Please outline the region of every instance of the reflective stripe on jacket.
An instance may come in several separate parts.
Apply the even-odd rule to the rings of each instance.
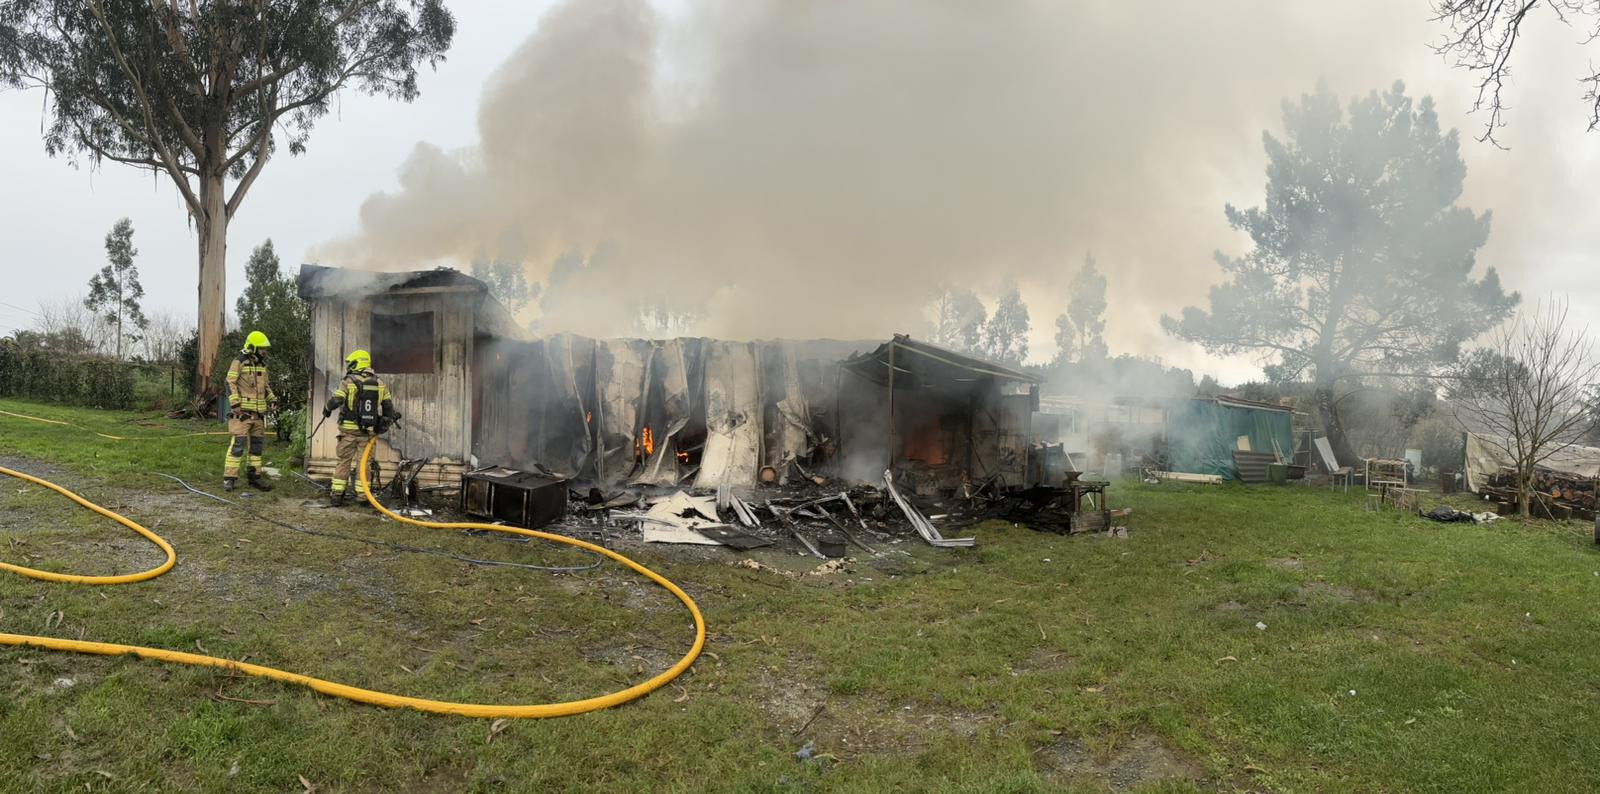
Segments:
[[[229,408],[264,414],[268,409],[269,403],[276,400],[270,385],[267,370],[262,357],[253,353],[244,353],[234,359],[230,365],[226,378],[229,388]]]

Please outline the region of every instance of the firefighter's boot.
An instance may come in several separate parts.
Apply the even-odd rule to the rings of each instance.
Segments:
[[[261,491],[270,491],[274,488],[265,478],[261,476],[259,470],[251,468],[248,472],[248,484]]]
[[[223,483],[223,490],[230,492],[236,490],[236,478],[232,477],[225,477]]]
[[[342,508],[346,503],[346,493],[342,491],[331,493],[329,501],[329,506],[333,508]]]

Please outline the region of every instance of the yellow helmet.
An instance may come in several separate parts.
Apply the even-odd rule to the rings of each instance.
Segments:
[[[353,351],[346,357],[347,367],[347,371],[351,371],[362,370],[371,368],[371,357],[367,350],[358,349]]]
[[[251,331],[248,335],[243,348],[243,352],[253,352],[259,349],[270,348],[271,346],[267,336],[262,331]]]

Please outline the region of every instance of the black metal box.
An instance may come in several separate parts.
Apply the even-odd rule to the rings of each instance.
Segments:
[[[539,528],[555,522],[566,514],[568,493],[565,481],[527,472],[500,467],[493,467],[463,474],[460,509],[471,515],[501,520],[513,525],[529,528]]]

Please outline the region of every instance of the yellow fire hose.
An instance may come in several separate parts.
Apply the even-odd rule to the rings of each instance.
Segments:
[[[69,427],[85,431],[102,438],[121,441],[138,440],[152,440],[184,437],[232,435],[225,431],[207,431],[157,436],[135,436],[129,437],[113,435],[91,430],[80,425],[65,421],[32,416],[0,410],[0,415],[8,416],[43,423]]]
[[[420,521],[395,514],[377,502],[368,489],[367,499],[376,510],[394,521],[436,529],[477,529],[539,538],[583,548],[616,561],[668,590],[687,607],[695,623],[695,638],[691,649],[669,669],[643,682],[623,690],[581,700],[544,704],[479,704],[432,700],[365,689],[274,668],[206,655],[123,644],[73,640],[51,637],[0,633],[0,644],[112,656],[127,654],[153,660],[230,670],[308,687],[318,692],[358,702],[387,707],[405,707],[427,712],[486,718],[542,718],[574,715],[616,706],[637,699],[659,688],[686,671],[703,649],[706,632],[703,616],[694,600],[673,582],[621,554],[598,545],[555,534],[500,525],[468,522],[458,523]],[[140,573],[112,576],[87,576],[57,573],[0,562],[1,569],[39,580],[96,585],[125,584],[153,579],[174,567],[175,551],[164,539],[132,520],[93,503],[54,483],[1,466],[0,473],[49,488],[88,508],[131,529],[164,550],[166,562]],[[375,436],[365,447],[358,467],[362,483],[367,481],[368,463],[376,442]]]

